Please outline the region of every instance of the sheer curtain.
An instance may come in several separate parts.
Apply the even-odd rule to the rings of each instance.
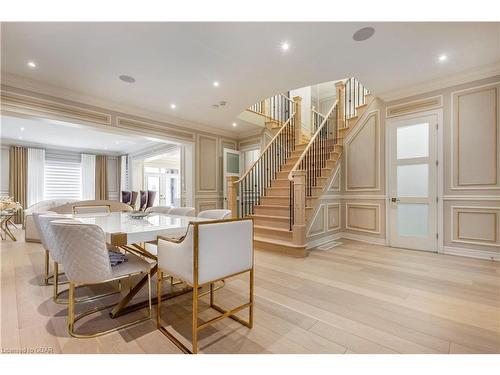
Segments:
[[[28,148],[27,177],[27,205],[28,207],[43,200],[44,198],[44,184],[45,178],[44,174],[45,168],[45,150],[36,148]]]
[[[27,148],[16,146],[10,146],[9,151],[9,194],[13,197],[15,201],[20,203],[23,208],[26,208],[27,198]],[[16,213],[14,217],[15,223],[24,223],[24,216],[21,210]]]
[[[81,161],[82,195],[82,200],[94,200],[96,195],[95,192],[96,184],[95,186],[96,166],[96,156],[89,154],[81,154]]]

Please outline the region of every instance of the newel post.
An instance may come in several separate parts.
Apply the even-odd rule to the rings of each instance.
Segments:
[[[335,84],[336,88],[336,95],[338,99],[337,126],[338,129],[341,129],[345,127],[344,121],[345,117],[345,84],[343,81],[339,81]]]
[[[302,107],[302,98],[299,96],[297,96],[293,98],[295,109],[295,144],[297,145],[301,143],[302,129],[302,121],[301,117],[302,111],[301,113]]]
[[[231,217],[233,218],[237,218],[238,216],[237,197],[237,186],[236,182],[239,178],[236,176],[228,176],[226,177],[227,181],[227,209],[231,210]]]
[[[293,183],[293,201],[294,223],[292,229],[292,236],[294,245],[302,246],[306,246],[306,171],[300,170],[292,171]]]

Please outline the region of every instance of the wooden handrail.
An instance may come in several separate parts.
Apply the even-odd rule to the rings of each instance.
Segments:
[[[263,156],[265,153],[273,143],[274,141],[281,133],[286,127],[288,123],[292,120],[296,113],[295,109],[290,117],[283,125],[261,153],[258,159],[249,167],[245,173],[238,181],[234,182],[234,184],[240,183],[250,172]]]
[[[293,172],[295,172],[304,158],[310,148],[320,133],[327,121],[335,107],[337,106],[338,102],[338,97],[335,102],[326,115],[324,119],[313,136],[310,140],[307,146],[302,153],[300,157],[291,170],[288,176],[288,181],[293,181]]]

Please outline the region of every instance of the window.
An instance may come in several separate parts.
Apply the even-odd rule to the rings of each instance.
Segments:
[[[80,162],[71,161],[47,160],[45,162],[45,191],[44,198],[45,200],[54,199],[69,199],[80,200],[82,195],[81,190],[81,167]]]

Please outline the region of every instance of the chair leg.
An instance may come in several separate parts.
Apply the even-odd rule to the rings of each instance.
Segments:
[[[249,309],[249,323],[248,328],[253,328],[253,323],[254,303],[254,271],[253,267],[250,271],[249,276],[249,300],[250,304]]]
[[[214,304],[214,283],[210,283],[210,306],[211,308]]]
[[[53,287],[53,299],[55,303],[59,303],[58,298],[58,288],[59,280],[58,263],[56,262],[54,262],[53,268],[54,272],[54,276],[53,281],[54,282]]]
[[[157,305],[156,318],[157,328],[160,329],[161,327],[161,311],[162,291],[162,284],[163,272],[159,270],[157,272]]]
[[[74,332],[74,303],[74,283],[70,282],[69,287],[69,294],[68,315],[68,330],[71,336]]]
[[[49,285],[49,262],[50,262],[49,258],[49,254],[48,250],[45,250],[45,281],[45,285]]]
[[[192,315],[192,352],[193,354],[197,354],[198,350],[198,292],[198,286],[195,282],[195,285],[193,285],[192,302],[192,310],[193,308]]]

